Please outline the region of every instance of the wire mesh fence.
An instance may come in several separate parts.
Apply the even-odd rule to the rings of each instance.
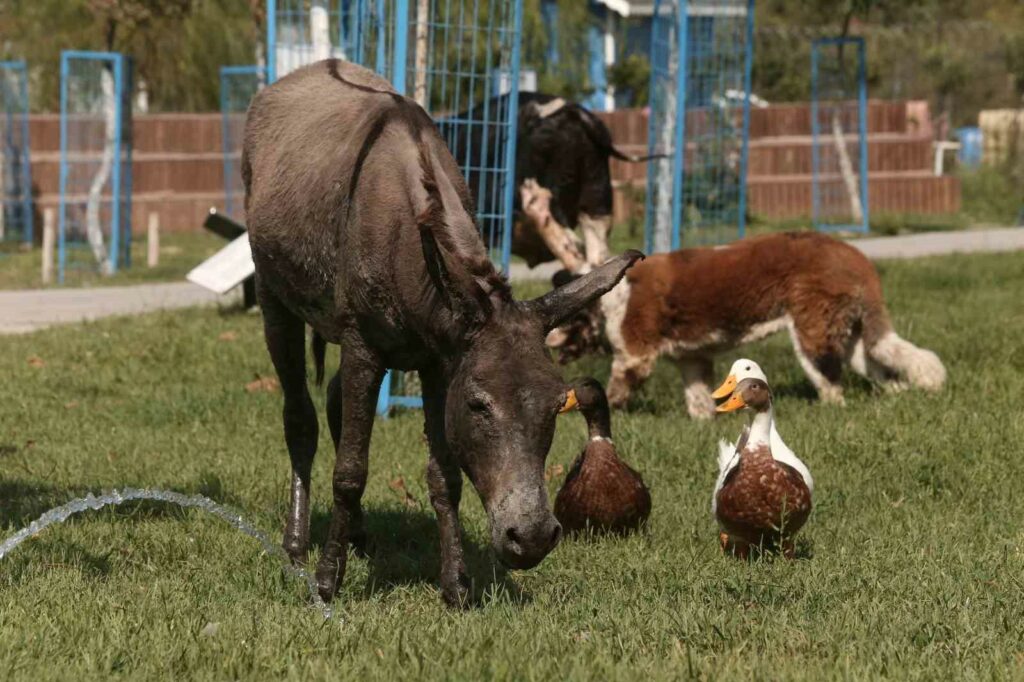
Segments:
[[[131,85],[132,81],[131,60],[122,54],[111,53],[64,51],[61,58],[61,117],[59,240],[59,281],[63,283],[66,270],[73,268],[87,268],[110,274],[130,264],[131,228]]]
[[[667,251],[690,245],[723,243],[744,236],[746,214],[746,168],[749,133],[749,101],[754,13],[753,0],[656,0],[652,22],[649,153],[663,156],[649,161],[646,206],[646,247],[649,252]]]
[[[0,210],[0,241],[22,242],[31,244],[33,239],[33,209],[28,118],[28,94],[26,64],[22,61],[0,61],[0,106],[2,110],[0,121],[0,190],[2,194]]]
[[[825,231],[839,230],[865,232],[869,230],[867,135],[866,124],[866,90],[864,40],[858,37],[817,39],[813,41],[811,56],[812,178],[813,223],[817,229]]]
[[[431,114],[468,183],[476,205],[478,226],[494,263],[507,272],[510,260],[522,10],[522,0],[268,0],[268,80],[272,81],[305,64],[334,56],[369,67],[389,80],[398,92],[414,99]],[[388,375],[383,384],[378,410],[385,413],[393,405],[419,406],[415,378]]]
[[[220,91],[222,122],[222,146],[225,201],[225,214],[239,220],[243,217],[244,190],[240,163],[247,109],[251,100],[263,83],[264,69],[255,65],[223,66],[220,70]]]

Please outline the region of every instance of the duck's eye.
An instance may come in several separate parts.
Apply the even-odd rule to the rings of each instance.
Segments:
[[[750,371],[751,369],[751,367],[750,366],[746,366],[745,369],[745,371]]]

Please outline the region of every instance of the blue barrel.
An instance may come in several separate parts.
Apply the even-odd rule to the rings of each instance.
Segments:
[[[958,161],[961,165],[969,167],[976,167],[981,163],[982,155],[982,133],[979,127],[961,127],[955,131],[961,146],[958,155]]]

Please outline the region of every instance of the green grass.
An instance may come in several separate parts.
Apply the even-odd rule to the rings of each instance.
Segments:
[[[158,266],[151,268],[146,267],[147,241],[137,237],[132,244],[132,267],[121,269],[112,276],[104,277],[97,270],[79,265],[67,268],[64,287],[111,286],[150,282],[182,280],[186,273],[226,244],[224,240],[206,231],[185,233],[170,233],[162,235],[160,262]],[[44,287],[41,280],[41,249],[24,250],[17,244],[0,244],[0,290],[38,288]],[[88,253],[82,250],[80,263],[84,263]]]
[[[1024,316],[1020,315],[1024,254],[946,257],[881,266],[890,307],[899,333],[940,353],[950,372],[950,387],[940,395],[887,395],[849,377],[846,408],[817,405],[785,339],[776,338],[742,351],[764,365],[776,390],[779,431],[812,468],[817,484],[814,513],[801,536],[801,560],[743,563],[721,557],[709,508],[718,437],[737,435],[743,419],[735,415],[704,424],[686,419],[677,372],[663,363],[628,413],[614,416],[620,454],[643,473],[653,492],[654,512],[647,532],[627,539],[568,540],[533,571],[504,573],[490,562],[483,509],[468,483],[463,508],[469,564],[483,603],[465,614],[444,609],[435,584],[438,565],[436,530],[422,475],[425,459],[420,414],[411,411],[376,425],[365,502],[373,548],[369,559],[352,558],[339,600],[341,620],[326,623],[307,605],[303,590],[251,541],[213,517],[149,504],[89,513],[45,533],[0,562],[0,677],[7,679],[385,679],[412,678],[483,679],[1024,679],[1024,419]],[[248,518],[278,539],[286,512],[288,472],[277,393],[246,393],[246,381],[273,374],[255,315],[198,310],[108,321],[0,339],[0,529],[12,533],[48,508],[89,491],[132,485],[200,492],[242,509]],[[321,542],[326,529],[331,458],[324,422],[315,474],[313,540]],[[581,417],[563,417],[548,462],[568,465],[586,437]],[[565,373],[607,376],[607,359],[589,359]],[[414,499],[410,507],[387,484],[400,475]],[[734,352],[718,361],[719,376],[738,354]]]

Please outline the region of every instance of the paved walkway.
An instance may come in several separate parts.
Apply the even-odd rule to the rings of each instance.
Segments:
[[[189,282],[109,287],[0,291],[0,334],[24,333],[49,326],[97,319],[109,316],[138,314],[158,310],[210,305],[232,300],[231,294],[222,297]]]
[[[188,282],[80,289],[59,289],[0,291],[0,334],[24,333],[49,326],[96,319],[116,315],[129,315],[158,310],[210,305],[231,301],[232,294],[222,297]],[[1024,250],[1024,228],[996,228],[956,232],[941,232],[851,240],[853,244],[872,259],[903,259],[962,252],[967,253]],[[549,280],[559,265],[552,263],[530,269],[521,264],[513,264],[510,275],[513,280]]]

